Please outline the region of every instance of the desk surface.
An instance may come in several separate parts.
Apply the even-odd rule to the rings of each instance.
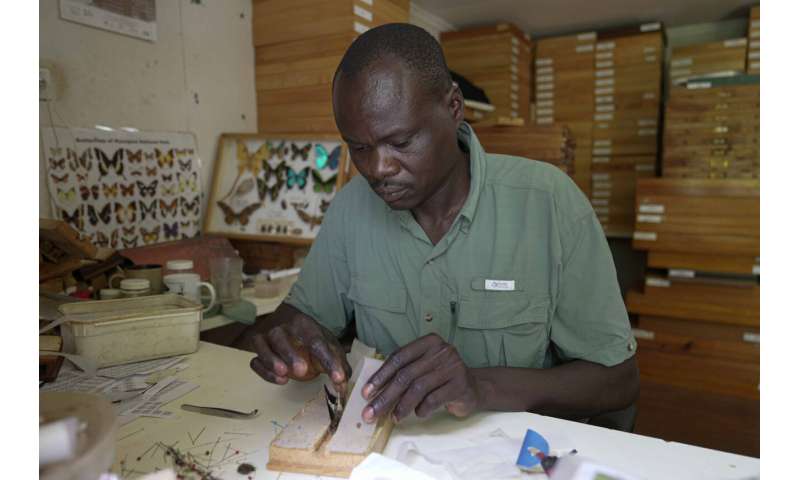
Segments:
[[[264,382],[249,367],[251,353],[202,342],[198,351],[188,357],[189,367],[178,374],[179,378],[199,384],[200,388],[162,407],[176,414],[170,419],[140,418],[120,428],[117,437],[116,461],[111,469],[122,478],[133,478],[170,465],[154,443],[159,441],[191,453],[204,465],[210,465],[219,478],[246,479],[235,471],[241,461],[257,467],[251,479],[292,479],[315,478],[310,476],[266,471],[268,444],[300,407],[320,389],[320,380],[304,384],[296,383],[281,387]],[[513,438],[522,438],[527,428],[532,428],[545,436],[552,435],[568,440],[581,454],[632,475],[650,479],[732,478],[736,480],[759,475],[758,459],[661,440],[528,413],[483,413],[461,420],[442,413],[426,421],[413,420],[396,427],[384,453],[391,457],[396,455],[402,442],[411,440],[421,449],[442,450],[445,445],[457,448],[467,440],[500,428]],[[183,411],[179,408],[182,403],[216,406],[244,411],[259,409],[259,417],[247,420],[232,420]]]

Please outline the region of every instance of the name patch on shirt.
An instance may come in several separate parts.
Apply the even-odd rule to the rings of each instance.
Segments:
[[[500,291],[515,291],[515,280],[501,280],[485,279],[485,290]]]

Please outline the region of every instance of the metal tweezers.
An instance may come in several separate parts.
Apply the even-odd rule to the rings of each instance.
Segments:
[[[328,389],[327,385],[323,384],[326,396],[326,403],[331,423],[329,428],[331,432],[334,432],[337,428],[343,413],[343,404],[341,398],[338,394],[333,393]]]

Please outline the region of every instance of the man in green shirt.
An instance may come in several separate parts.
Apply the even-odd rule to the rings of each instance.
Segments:
[[[441,407],[460,417],[479,410],[528,411],[559,416],[585,417],[629,407],[638,395],[638,373],[634,356],[636,349],[605,237],[587,199],[566,175],[548,164],[517,157],[485,153],[472,129],[463,120],[463,94],[451,79],[440,46],[425,30],[406,24],[391,24],[371,29],[356,39],[344,56],[334,78],[333,103],[336,121],[359,175],[336,195],[297,282],[269,325],[256,324],[252,340],[258,355],[250,365],[265,380],[279,384],[312,376],[315,364],[343,391],[350,370],[336,337],[354,320],[358,338],[388,357],[360,394],[371,400],[361,415],[368,422],[390,412],[397,422],[413,412],[422,418]]]

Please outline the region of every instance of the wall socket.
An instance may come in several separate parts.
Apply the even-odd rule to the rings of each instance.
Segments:
[[[55,100],[55,86],[53,74],[50,69],[40,67],[39,72],[39,101],[48,101]]]

